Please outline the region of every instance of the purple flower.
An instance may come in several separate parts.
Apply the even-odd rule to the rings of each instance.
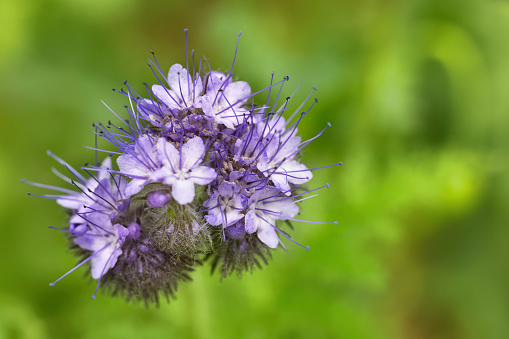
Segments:
[[[121,248],[124,241],[129,232],[126,228],[119,224],[112,225],[110,218],[100,213],[94,213],[89,216],[89,230],[82,235],[74,239],[74,243],[83,249],[93,252],[91,256],[91,274],[93,279],[98,279],[108,272],[109,268],[113,268],[119,255],[122,254]]]
[[[189,274],[196,266],[209,259],[213,271],[219,266],[222,279],[235,271],[239,275],[267,263],[273,249],[280,244],[286,249],[281,236],[302,247],[287,234],[286,224],[292,222],[324,223],[296,219],[299,209],[297,203],[319,194],[307,195],[330,185],[308,190],[301,186],[312,178],[312,172],[322,167],[309,169],[298,160],[300,151],[324,132],[330,124],[314,137],[303,142],[296,134],[298,126],[317,100],[303,112],[301,110],[313,93],[287,118],[282,117],[290,107],[291,96],[278,105],[283,86],[290,78],[274,83],[274,72],[267,88],[252,93],[248,82],[232,80],[234,64],[228,73],[212,71],[202,76],[202,62],[197,69],[192,54],[193,65],[173,64],[166,77],[155,57],[148,63],[159,83],[150,87],[145,85],[146,95],[124,82],[126,88],[116,92],[128,97],[127,119],[120,118],[120,125],[94,123],[95,134],[115,146],[115,150],[102,150],[112,155],[119,155],[116,160],[119,170],[113,170],[110,156],[102,163],[83,167],[87,177],[54,155],[49,153],[71,173],[70,178],[56,171],[58,176],[74,186],[74,190],[24,181],[29,184],[59,193],[38,196],[55,200],[61,205],[72,210],[68,226],[62,229],[50,227],[69,234],[70,246],[83,260],[51,285],[88,262],[92,278],[98,280],[95,296],[102,281],[113,293],[157,303],[160,294],[174,298],[178,283],[190,280]],[[255,105],[255,95],[268,91],[268,97]]]
[[[126,153],[118,157],[117,161],[121,174],[132,178],[125,190],[125,195],[129,197],[141,191],[145,185],[158,180],[155,180],[151,177],[152,173],[158,169],[160,165],[157,155],[158,155],[157,150],[153,143],[153,138],[147,135],[142,135]]]
[[[152,85],[152,91],[157,98],[168,108],[174,110],[180,110],[180,109],[193,107],[195,101],[199,96],[203,89],[202,81],[198,73],[195,78],[191,77],[188,71],[179,64],[174,64],[170,69],[166,80],[170,88],[169,89],[161,85]]]
[[[299,211],[299,207],[289,198],[282,195],[280,190],[269,186],[267,188],[256,192],[251,196],[248,202],[249,210],[246,215],[245,220],[245,227],[247,232],[251,234],[256,232],[259,239],[268,246],[272,248],[276,248],[278,244],[279,240],[276,230],[275,221],[289,219],[295,217]]]
[[[79,177],[83,183],[73,181],[79,189],[79,191],[71,192],[67,195],[62,195],[56,202],[63,207],[76,210],[80,208],[84,205],[91,205],[96,201],[87,193],[89,190],[94,191],[99,186],[99,182],[110,177],[107,170],[111,170],[111,158],[107,156],[100,166],[100,170],[97,178],[91,178],[87,180],[82,176]],[[56,156],[52,155],[54,157],[59,160],[63,164],[68,167],[71,172],[79,176],[79,173]],[[63,176],[64,180],[71,182],[71,179]]]
[[[285,193],[288,197],[291,193],[290,183],[295,184],[302,184],[308,182],[313,176],[306,166],[295,160],[294,157],[298,152],[301,141],[301,137],[295,137],[289,136],[285,138],[274,137],[271,141],[258,162],[257,166],[260,171],[273,182],[275,186]]]
[[[157,143],[158,161],[163,165],[159,170],[153,173],[152,178],[156,181],[160,181],[165,184],[172,186],[172,197],[181,205],[187,204],[193,201],[195,194],[195,190],[194,185],[206,185],[216,178],[217,174],[212,168],[200,165],[205,154],[205,147],[201,137],[195,137],[182,145],[180,152],[173,144],[165,140],[165,138],[160,138]]]
[[[247,101],[251,93],[251,89],[247,82],[242,81],[232,82],[230,77],[220,72],[211,72],[207,77],[207,91],[205,95],[200,98],[200,106],[203,110],[205,114],[213,118],[219,124],[223,124],[229,128],[233,128],[246,120],[249,115],[249,111],[242,107]]]
[[[245,216],[240,212],[245,208],[248,198],[240,194],[240,187],[234,183],[223,181],[204,204],[205,207],[209,209],[205,218],[209,224],[216,226],[221,225],[225,228],[235,223],[243,218]]]
[[[164,193],[160,192],[152,192],[147,198],[147,202],[150,207],[155,208],[159,208],[163,206],[170,200],[170,196]]]

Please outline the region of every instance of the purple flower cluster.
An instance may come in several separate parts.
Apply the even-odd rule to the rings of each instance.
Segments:
[[[295,109],[290,102],[293,95],[280,100],[282,90],[289,77],[274,83],[272,74],[270,86],[254,93],[247,82],[234,80],[233,64],[229,73],[202,70],[202,59],[196,69],[192,51],[192,73],[187,60],[186,68],[179,64],[171,66],[166,76],[155,58],[149,63],[158,83],[146,88],[146,95],[140,95],[125,81],[126,89],[118,91],[129,99],[127,110],[130,120],[121,120],[122,125],[94,123],[96,134],[115,146],[115,151],[95,150],[111,153],[101,165],[85,165],[82,169],[88,174],[88,178],[53,154],[49,154],[68,169],[71,179],[55,170],[56,174],[77,189],[73,190],[27,182],[32,185],[59,191],[58,195],[44,195],[71,211],[69,226],[60,230],[68,234],[73,249],[84,258],[82,262],[56,281],[51,286],[86,262],[90,262],[92,278],[98,280],[95,296],[101,280],[113,291],[139,300],[158,302],[159,291],[173,298],[179,281],[189,280],[192,268],[211,258],[213,271],[219,268],[222,279],[234,272],[241,273],[268,261],[272,251],[286,239],[308,249],[291,239],[284,227],[294,221],[299,213],[299,202],[312,196],[307,195],[328,185],[309,190],[303,187],[313,176],[312,171],[299,161],[299,152],[324,132],[330,124],[311,139],[304,141],[297,135],[297,128],[317,100],[303,109],[311,95]],[[254,104],[254,97],[263,92],[269,92],[265,104],[258,106]],[[110,158],[115,154],[118,170],[113,169]],[[274,88],[278,89],[277,98],[270,97]],[[294,112],[287,118],[283,117],[289,109]]]

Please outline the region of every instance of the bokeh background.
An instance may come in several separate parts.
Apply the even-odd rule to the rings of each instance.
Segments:
[[[10,338],[413,338],[509,338],[509,175],[509,1],[499,0],[270,1],[4,0],[0,1],[0,221],[0,338]],[[298,224],[293,236],[297,241],[311,246],[309,252],[290,244],[288,253],[278,250],[269,266],[250,275],[219,282],[206,265],[194,273],[194,282],[180,286],[178,300],[150,309],[101,294],[95,302],[91,297],[95,287],[83,279],[83,270],[70,275],[51,289],[47,285],[76,264],[61,233],[46,228],[62,224],[66,215],[53,201],[27,197],[26,191],[44,192],[19,183],[22,178],[54,185],[61,183],[49,170],[56,163],[46,155],[47,148],[77,167],[94,158],[94,153],[82,146],[94,144],[90,123],[113,118],[100,99],[121,113],[125,100],[110,89],[121,87],[123,78],[140,90],[143,82],[155,83],[145,60],[154,49],[163,68],[185,61],[184,28],[189,28],[189,46],[208,58],[215,69],[226,70],[231,66],[238,32],[243,31],[235,72],[239,79],[248,80],[254,90],[266,87],[274,70],[278,79],[290,75],[289,91],[301,83],[300,100],[316,85],[319,102],[299,128],[303,138],[312,137],[330,121],[332,128],[310,145],[302,160],[312,167],[343,161],[344,165],[315,172],[314,187],[329,182],[332,188],[302,204],[302,218],[319,221],[339,221],[339,225]]]

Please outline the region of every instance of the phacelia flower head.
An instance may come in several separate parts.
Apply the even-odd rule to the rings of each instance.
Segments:
[[[129,119],[121,120],[119,125],[109,121],[107,125],[94,123],[96,137],[100,137],[113,146],[114,151],[93,148],[110,154],[101,164],[87,165],[77,170],[52,153],[48,152],[64,169],[54,173],[69,184],[69,189],[24,181],[32,186],[53,190],[59,194],[37,195],[54,200],[69,211],[68,227],[52,228],[67,233],[71,249],[82,259],[77,265],[50,285],[54,285],[67,275],[83,265],[88,265],[91,278],[97,281],[94,300],[102,281],[107,291],[135,300],[158,303],[160,293],[168,299],[175,296],[179,283],[191,280],[190,275],[195,267],[209,260],[213,271],[218,271],[222,279],[234,273],[239,275],[267,263],[272,251],[289,241],[307,249],[292,239],[288,232],[292,222],[328,223],[307,221],[296,218],[300,211],[300,202],[317,194],[309,195],[329,184],[313,189],[304,187],[313,177],[313,171],[324,167],[309,168],[300,161],[300,152],[328,128],[329,124],[314,137],[304,142],[297,134],[299,126],[317,101],[307,104],[313,92],[295,109],[291,101],[294,94],[280,101],[283,88],[289,77],[276,82],[272,73],[269,87],[253,91],[248,83],[237,79],[233,72],[239,44],[238,39],[233,64],[228,74],[214,71],[203,72],[203,59],[196,64],[193,50],[190,64],[186,46],[186,63],[172,65],[166,74],[155,57],[148,63],[155,76],[154,84],[145,86],[145,91],[136,91],[125,81],[126,88],[116,91],[128,98],[127,112]],[[116,170],[111,157],[116,156]],[[115,116],[120,116],[108,107]]]

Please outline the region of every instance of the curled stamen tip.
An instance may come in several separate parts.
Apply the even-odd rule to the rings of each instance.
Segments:
[[[305,249],[307,251],[309,251],[310,247],[308,246],[306,246]]]
[[[149,52],[154,55],[156,53],[152,50]]]
[[[55,285],[55,283],[49,283],[50,288],[51,287],[54,287]]]
[[[329,188],[330,188],[330,187],[329,183],[326,183],[326,187]]]
[[[290,96],[286,98],[286,101],[288,101],[292,98]]]

